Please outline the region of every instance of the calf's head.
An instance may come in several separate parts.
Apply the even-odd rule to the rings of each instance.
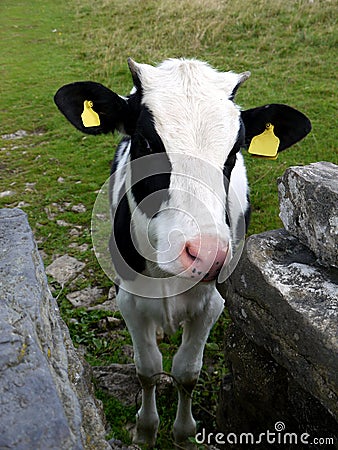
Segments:
[[[244,166],[238,161],[240,148],[248,146],[252,138],[264,131],[268,123],[273,124],[275,133],[280,141],[278,151],[282,151],[304,137],[311,130],[310,122],[303,114],[288,106],[273,104],[243,111],[234,103],[234,96],[239,86],[249,77],[250,73],[218,72],[207,64],[196,60],[170,59],[155,67],[128,60],[134,83],[132,93],[127,97],[122,97],[100,84],[91,82],[76,82],[63,87],[55,94],[55,102],[61,111],[75,127],[86,133],[97,134],[118,131],[130,136],[130,151],[127,159],[128,167],[124,189],[127,196],[133,223],[134,244],[140,253],[163,274],[171,274],[206,281],[214,280],[224,264],[229,262],[232,256],[235,230],[239,225],[233,221],[244,220],[248,206],[246,195],[246,178]],[[91,101],[89,109],[95,120],[85,124],[83,117],[84,104],[88,105]],[[236,192],[232,192],[233,198],[229,203],[229,188],[242,185],[235,202]],[[243,209],[240,213],[233,214],[232,208]],[[233,170],[237,162],[240,169]],[[233,175],[237,177],[236,184],[232,179]]]

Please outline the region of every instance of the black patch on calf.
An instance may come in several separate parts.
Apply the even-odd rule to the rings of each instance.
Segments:
[[[237,153],[239,152],[241,147],[244,145],[245,135],[245,128],[242,120],[240,118],[240,126],[236,141],[232,149],[229,154],[227,159],[224,164],[223,170],[224,180],[226,192],[228,192],[229,185],[231,174],[236,162],[237,157]]]
[[[132,235],[133,231],[131,227],[131,215],[126,194],[124,194],[120,200],[114,216],[113,230],[109,242],[109,248],[114,266],[117,272],[123,279],[133,280],[137,277],[135,273],[142,273],[145,269],[146,266],[145,259],[140,255],[135,247],[133,242],[136,238]]]
[[[155,128],[153,115],[152,114],[147,107],[143,106],[141,110],[138,118],[134,135],[132,137],[131,158],[132,160],[145,155],[155,153],[165,153],[165,148],[163,143]]]
[[[244,214],[245,217],[246,233],[248,232],[249,224],[250,224],[251,212],[251,207],[249,194],[247,194],[248,207],[247,208]]]
[[[229,215],[228,211],[228,207],[227,205],[227,210],[225,212],[225,219],[226,223],[229,228],[231,227],[231,224]],[[227,204],[228,206],[228,201]]]
[[[229,100],[234,101],[234,99],[240,86],[241,86],[241,83],[238,83],[233,90],[229,98]]]
[[[235,154],[229,155],[225,164],[224,165],[223,169],[224,181],[226,192],[228,192],[231,174],[236,162],[237,158],[236,152]]]
[[[119,162],[122,157],[123,150],[126,152],[128,148],[128,144],[130,140],[130,136],[124,136],[118,145],[115,154],[114,158],[111,165],[111,170],[110,175],[113,175],[117,169],[119,165]]]
[[[244,143],[245,135],[245,130],[244,125],[242,120],[240,118],[240,127],[235,144],[230,152],[226,161],[223,168],[223,179],[225,190],[228,196],[229,187],[231,175],[233,169],[236,163],[237,158],[237,154],[240,150]],[[226,224],[230,227],[230,216],[227,210],[225,213]],[[227,208],[228,210],[228,205]]]
[[[130,152],[132,165],[131,166],[131,188],[133,196],[140,209],[150,217],[156,214],[159,210],[162,203],[168,200],[168,189],[170,184],[171,164],[162,141],[155,128],[152,115],[148,109],[144,107],[141,112],[135,132],[131,140],[131,147]]]
[[[127,101],[127,119],[124,125],[126,134],[130,136],[134,133],[137,125],[140,112],[141,108],[142,92],[138,89],[136,92],[128,96]]]

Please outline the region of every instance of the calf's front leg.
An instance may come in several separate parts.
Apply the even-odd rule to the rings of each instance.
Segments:
[[[137,306],[137,301],[147,301],[143,299],[136,300],[131,294],[125,292],[120,289],[117,299],[118,304],[132,338],[134,350],[134,358],[137,374],[142,387],[142,404],[136,416],[136,432],[133,441],[138,444],[146,444],[150,447],[154,447],[159,423],[159,418],[156,406],[156,385],[159,375],[162,370],[162,356],[158,348],[156,338],[156,325],[153,320],[141,312]]]
[[[178,395],[178,406],[173,428],[174,439],[177,444],[183,444],[185,448],[189,448],[188,438],[196,436],[196,423],[193,417],[191,409],[192,401],[192,392],[197,382],[203,361],[203,353],[205,345],[211,329],[217,320],[223,309],[224,301],[216,291],[213,297],[203,310],[198,315],[194,315],[191,319],[185,322],[182,338],[182,343],[173,359],[172,374],[177,383]]]

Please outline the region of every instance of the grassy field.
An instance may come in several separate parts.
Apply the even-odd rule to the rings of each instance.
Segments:
[[[24,129],[28,133],[20,139],[0,138],[0,193],[8,191],[6,196],[0,196],[0,207],[20,206],[26,211],[47,265],[57,256],[67,253],[86,263],[85,276],[73,289],[96,285],[107,293],[111,283],[101,270],[91,249],[90,228],[91,212],[97,193],[109,174],[109,167],[118,138],[84,136],[71,127],[53,105],[53,95],[60,86],[72,81],[90,79],[103,83],[121,94],[127,94],[132,86],[126,63],[128,55],[140,62],[156,63],[168,57],[194,57],[205,60],[221,70],[252,71],[252,76],[238,92],[237,101],[244,109],[272,102],[286,103],[301,110],[312,119],[313,131],[305,140],[288,151],[282,153],[277,161],[262,161],[246,156],[253,210],[250,234],[280,227],[276,180],[288,167],[324,160],[338,163],[336,143],[336,91],[337,6],[333,0],[275,0],[232,0],[98,0],[22,1],[2,0],[0,8],[1,40],[0,64],[1,76],[1,102],[0,119],[2,136]],[[88,360],[95,365],[121,361],[121,344],[128,341],[127,333],[122,332],[120,340],[99,339],[96,332],[97,323],[107,314],[73,309],[65,297],[71,288],[55,286],[63,316],[69,325],[75,344],[86,346]],[[199,421],[206,420],[198,404],[210,402],[213,410],[221,372],[212,378],[206,369],[202,377],[200,393],[204,390],[206,397],[196,396],[195,407]],[[127,438],[122,430],[125,422],[132,420],[135,410],[123,415],[124,421],[113,422],[119,407],[103,396],[113,427],[113,436]],[[206,355],[222,362],[220,350],[223,329],[228,319],[224,315],[213,333]],[[174,414],[171,409],[163,421],[160,436],[160,449],[173,448],[168,440],[169,418]],[[168,355],[175,349],[175,340],[164,342],[163,349]],[[71,207],[80,203],[86,206],[86,213],[75,213]],[[60,221],[78,227],[78,235],[72,235],[69,227],[60,225]],[[169,410],[164,398],[160,399],[160,410]],[[81,244],[88,244],[88,250],[79,251]]]

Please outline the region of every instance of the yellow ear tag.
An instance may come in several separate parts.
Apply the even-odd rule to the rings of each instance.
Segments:
[[[262,133],[252,138],[248,151],[252,156],[263,158],[265,159],[276,160],[278,156],[278,150],[280,141],[278,137],[274,133],[274,126],[269,123],[266,126],[266,130]]]
[[[84,126],[86,127],[90,127],[99,126],[100,124],[100,119],[98,114],[92,109],[93,105],[92,101],[85,100],[84,103],[84,109],[82,114],[81,115],[82,121]]]

